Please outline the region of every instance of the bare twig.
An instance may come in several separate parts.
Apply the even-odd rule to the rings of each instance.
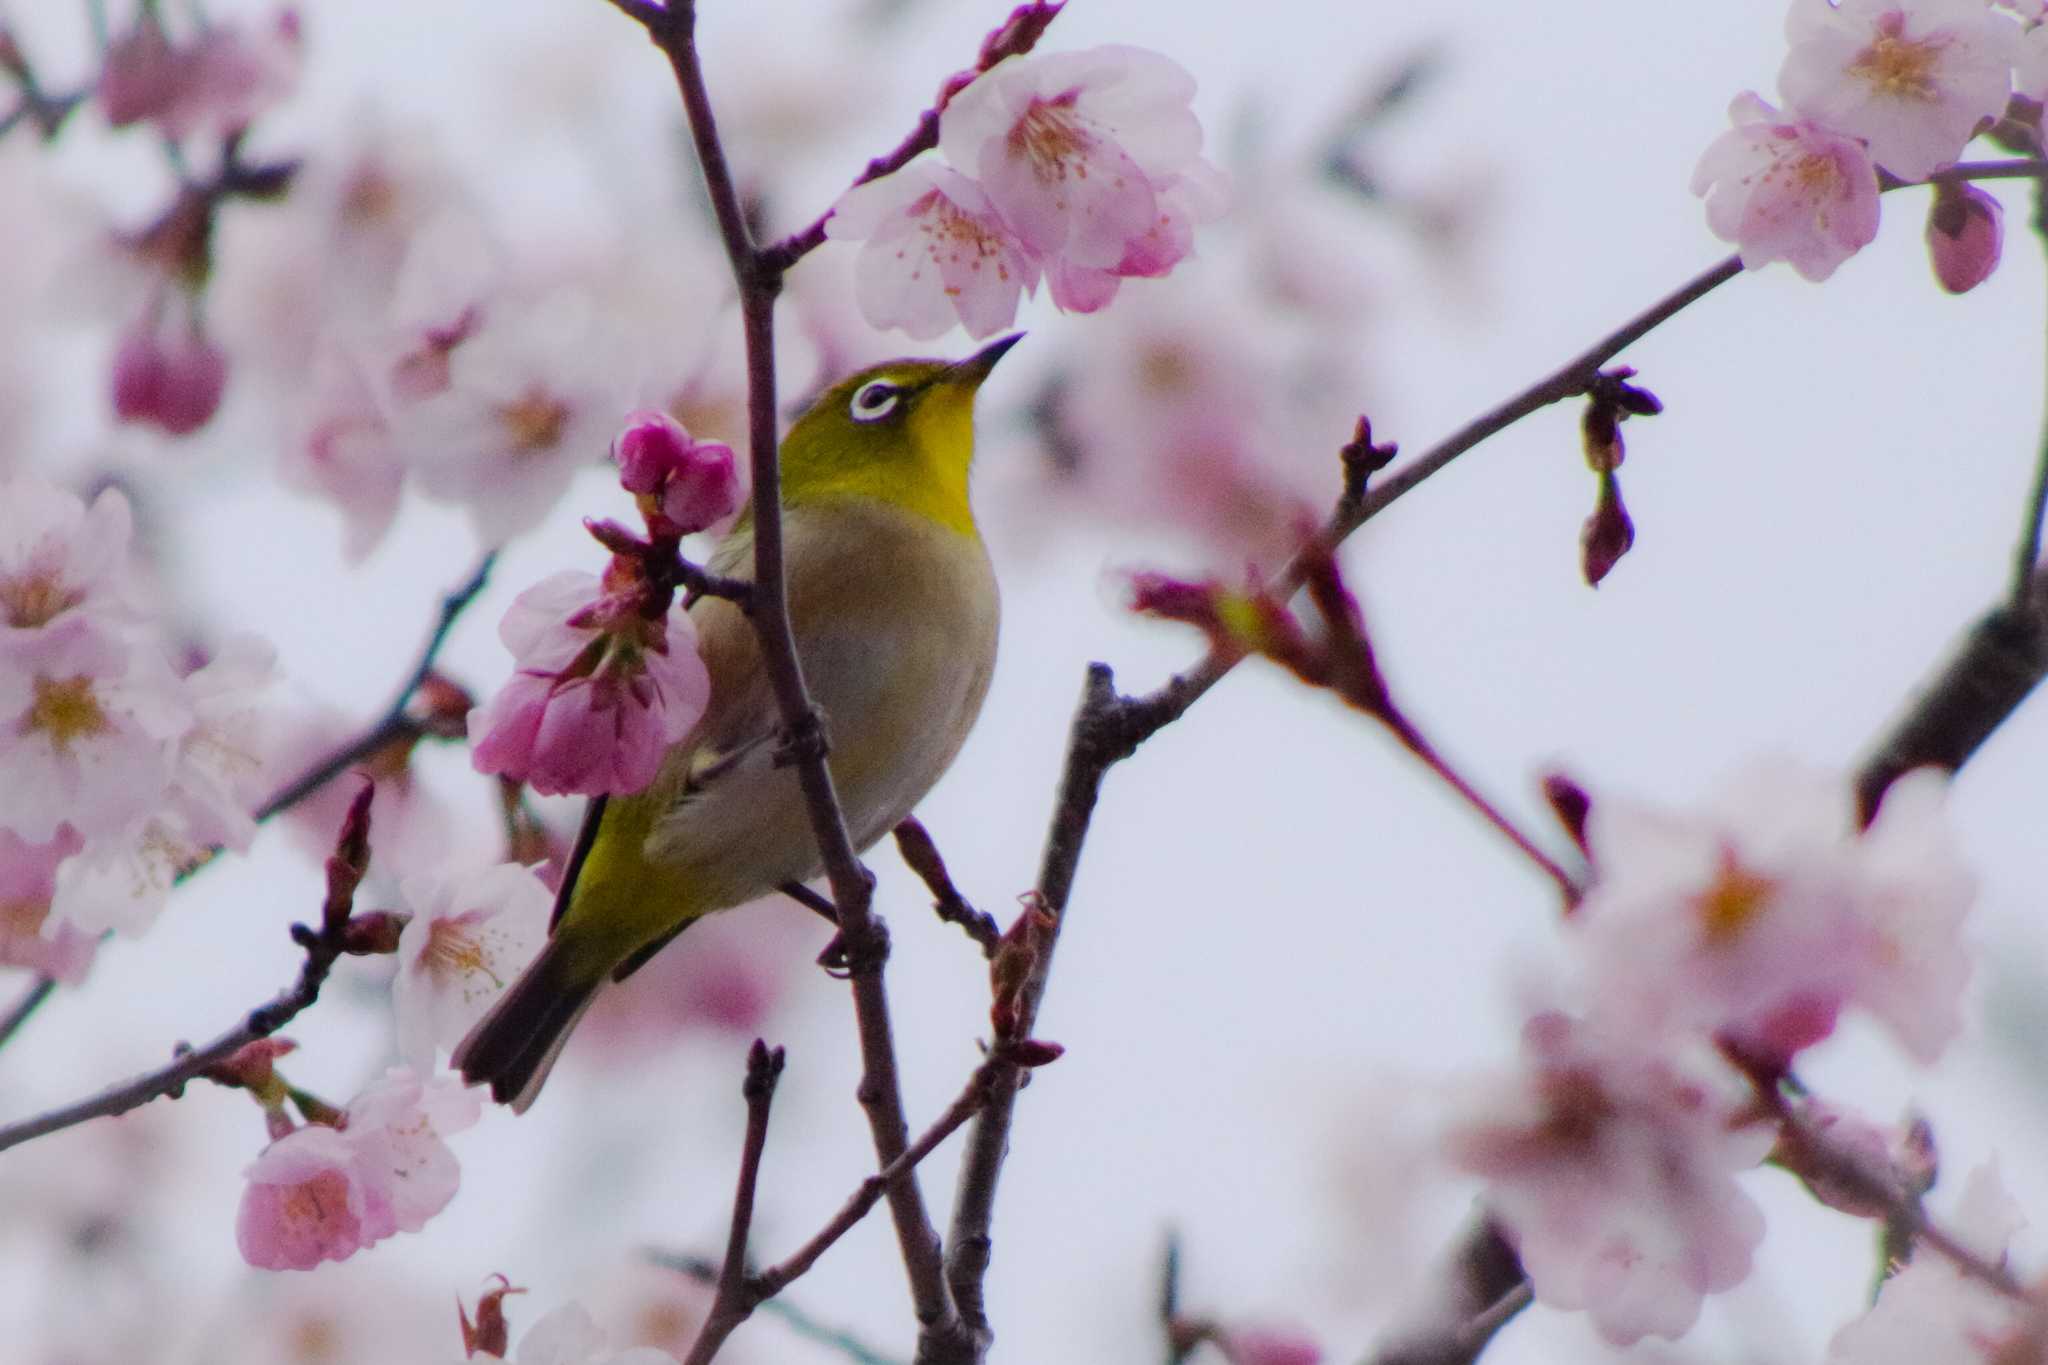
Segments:
[[[327,861],[327,890],[319,928],[292,925],[292,939],[304,949],[305,959],[296,982],[267,1003],[249,1012],[238,1024],[199,1050],[180,1049],[174,1061],[81,1101],[0,1128],[0,1151],[93,1118],[121,1114],[162,1096],[178,1094],[183,1085],[252,1042],[275,1033],[315,1001],[335,961],[346,949],[354,892],[368,866],[369,805],[373,789],[367,783],[352,804],[333,855]]]
[[[39,972],[22,996],[0,1021],[0,1048],[4,1046],[39,1008],[55,989],[55,978]]]
[[[896,826],[894,833],[903,860],[925,883],[934,896],[934,910],[940,920],[956,924],[981,947],[985,957],[994,958],[1002,930],[993,916],[973,908],[953,882],[941,855],[926,828],[913,816]]]
[[[750,1313],[754,1304],[747,1302],[747,1254],[757,1188],[775,1089],[785,1062],[782,1048],[770,1049],[758,1038],[750,1049],[743,1092],[748,1114],[726,1250],[717,1278],[714,1302],[682,1365],[708,1365],[729,1335]]]

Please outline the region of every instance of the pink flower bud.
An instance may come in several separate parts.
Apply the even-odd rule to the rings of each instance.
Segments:
[[[227,357],[194,327],[165,336],[146,321],[123,337],[113,361],[112,404],[119,421],[152,424],[173,435],[188,435],[209,423],[221,403],[227,376]]]
[[[1928,219],[1926,237],[1936,278],[1945,290],[1958,295],[1969,291],[1990,276],[2000,260],[2003,236],[2002,205],[1995,197],[1970,183],[1941,183]]]
[[[643,513],[649,517],[651,531],[682,535],[707,528],[735,511],[741,501],[732,449],[721,443],[695,441],[683,426],[663,412],[642,409],[629,415],[627,428],[614,440],[613,454],[620,467],[621,486],[640,496]],[[653,524],[657,516],[667,522],[664,527]]]
[[[117,129],[164,113],[174,105],[188,84],[186,57],[172,48],[160,24],[146,10],[134,30],[110,43],[96,93],[108,123]]]
[[[1298,1331],[1282,1328],[1247,1328],[1223,1332],[1215,1339],[1231,1365],[1319,1365],[1323,1358],[1322,1350],[1314,1341]]]

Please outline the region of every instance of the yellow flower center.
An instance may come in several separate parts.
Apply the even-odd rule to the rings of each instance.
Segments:
[[[59,754],[68,756],[74,741],[103,733],[112,727],[94,692],[91,678],[83,675],[57,681],[40,675],[35,679],[33,699],[22,728],[23,734],[43,732]]]
[[[1774,881],[1742,866],[1737,860],[1732,850],[1724,848],[1716,880],[1698,899],[1696,906],[1706,938],[1710,943],[1727,944],[1738,938],[1767,906],[1777,889]]]
[[[465,923],[443,919],[430,925],[427,944],[421,956],[422,965],[432,975],[441,980],[482,974],[502,988],[503,982],[491,969],[480,938],[472,934]]]
[[[508,433],[515,453],[528,454],[552,448],[560,442],[570,415],[568,406],[536,386],[514,400],[499,407],[497,415]]]
[[[0,938],[26,939],[40,936],[49,908],[49,901],[29,898],[0,900]]]
[[[18,578],[0,579],[0,617],[9,626],[26,629],[40,627],[83,599],[83,592],[67,585],[56,572],[48,570],[30,572]]]
[[[1073,96],[1067,95],[1051,101],[1034,99],[1029,109],[1012,127],[1006,139],[1006,147],[1011,156],[1026,158],[1041,183],[1065,179],[1073,162],[1072,171],[1076,178],[1085,179],[1087,172],[1085,154],[1095,144],[1073,112]]]
[[[1847,72],[1867,82],[1880,95],[1895,99],[1931,102],[1939,93],[1934,76],[1949,39],[1938,35],[1915,39],[1905,37],[1903,16],[1893,12],[1880,21],[1879,36],[1852,61]]]

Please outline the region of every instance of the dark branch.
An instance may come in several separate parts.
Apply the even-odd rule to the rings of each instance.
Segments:
[[[758,1038],[750,1050],[743,1092],[748,1115],[725,1255],[717,1276],[714,1302],[682,1365],[708,1365],[734,1329],[749,1315],[754,1305],[748,1301],[747,1256],[755,1199],[775,1090],[784,1065],[783,1049],[770,1049]]]
[[[896,827],[894,834],[903,860],[925,883],[934,896],[934,910],[941,921],[956,924],[981,947],[985,957],[994,958],[1002,930],[992,916],[975,909],[957,888],[930,834],[915,817],[909,817]]]

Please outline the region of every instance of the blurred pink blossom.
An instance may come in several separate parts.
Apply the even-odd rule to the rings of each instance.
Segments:
[[[515,675],[496,695],[468,715],[474,767],[522,781],[544,794],[634,793],[652,781],[668,746],[685,735],[709,701],[709,674],[697,653],[695,626],[677,604],[663,620],[646,620],[632,603],[614,602],[592,574],[564,571],[521,593],[506,613],[499,634],[515,657]]]
[[[1717,138],[1702,155],[1691,180],[1692,193],[1705,198],[1708,226],[1717,237],[1736,244],[1747,269],[1783,259],[1808,280],[1823,281],[1845,260],[1876,237],[1879,218],[1878,184],[1870,155],[1861,141],[1801,119],[1788,119],[1752,92],[1743,92],[1729,106],[1733,129]]]
[[[439,1046],[454,1046],[546,941],[553,896],[531,871],[515,863],[502,863],[470,874],[407,878],[403,896],[412,916],[399,939],[393,994],[399,1048],[402,1058],[423,1071],[432,1071]]]
[[[110,43],[96,93],[109,124],[118,128],[146,119],[155,122],[167,136],[177,139],[196,132],[219,138],[244,130],[257,115],[292,92],[299,74],[300,30],[296,12],[282,9],[254,34],[231,22],[209,22],[185,42],[172,42],[153,6],[142,10],[135,27]]]
[[[1693,1326],[1706,1294],[1725,1291],[1745,1279],[1764,1230],[1762,1214],[1732,1176],[1761,1162],[1773,1139],[1765,1125],[1735,1125],[1748,1089],[1709,1052],[1695,1060],[1653,1053],[1631,1034],[1547,1011],[1531,1019],[1524,1032],[1525,1070],[1492,1086],[1447,1138],[1451,1161],[1487,1181],[1485,1202],[1515,1245],[1539,1301],[1564,1310],[1586,1310],[1607,1340],[1626,1345],[1652,1334],[1675,1338]]]
[[[1184,181],[1220,187],[1220,176],[1201,157],[1202,130],[1190,106],[1196,83],[1186,71],[1163,55],[1114,44],[1079,52],[1005,58],[948,102],[941,119],[940,147],[948,161],[975,177],[1001,220],[1046,265],[1060,307],[1089,312],[1106,304],[1121,276],[1162,276],[1192,249],[1191,219],[1213,207],[1218,194],[1185,192]]]
[[[1937,188],[1927,223],[1926,238],[1936,279],[1946,291],[1957,294],[1966,293],[1991,276],[2001,259],[2003,239],[2003,210],[1998,198],[1972,184],[1944,183]]]
[[[446,802],[419,779],[412,763],[417,741],[409,736],[400,738],[289,808],[282,817],[305,856],[323,860],[332,850],[350,803],[361,785],[359,774],[376,782],[371,809],[371,877],[395,890],[398,878],[439,868],[460,845],[460,832]],[[267,774],[269,789],[278,790],[354,740],[361,730],[336,713],[322,711],[285,722]]]
[[[926,158],[894,174],[852,188],[840,198],[825,226],[830,239],[866,241],[854,265],[860,310],[875,328],[898,329],[919,340],[937,337],[958,322],[977,340],[1012,325],[1023,293],[1035,290],[1041,269],[1036,258],[994,211],[980,185],[948,167]]]
[[[2018,1305],[1961,1271],[1934,1250],[1922,1246],[1910,1261],[1882,1282],[1875,1305],[1834,1334],[1826,1358],[1827,1365],[2029,1365],[2048,1358],[2048,1324],[2038,1312],[2030,1318]],[[1949,1226],[1970,1250],[1994,1265],[2003,1262],[2010,1239],[2027,1221],[2006,1189],[1994,1163],[1973,1170]]]
[[[1277,1327],[1230,1328],[1219,1333],[1214,1339],[1231,1365],[1319,1365],[1324,1357],[1321,1348],[1313,1338],[1296,1329]]]
[[[1945,782],[1929,770],[1895,782],[1869,832],[1858,833],[1846,782],[1781,764],[1759,764],[1738,774],[1700,813],[1666,813],[1618,799],[1596,799],[1588,830],[1597,879],[1570,925],[1598,1011],[1625,1030],[1722,1038],[1779,1064],[1831,1033],[1841,1009],[1854,1004],[1872,1011],[1923,1062],[1932,1062],[1961,1029],[1961,996],[1969,971],[1959,931],[1975,890],[1942,816]]]
[[[306,401],[297,431],[280,446],[279,476],[286,485],[329,499],[341,513],[344,521],[344,554],[352,562],[360,561],[380,542],[397,516],[405,469],[392,448],[386,420],[360,360],[338,347],[328,346],[318,351],[306,388]]]
[[[228,380],[227,356],[193,323],[160,325],[154,309],[121,337],[112,363],[111,398],[114,412],[119,421],[152,425],[174,436],[188,435],[205,426],[218,411]]]
[[[652,531],[657,514],[674,534],[689,534],[707,529],[737,511],[742,500],[732,448],[720,442],[697,442],[681,424],[662,411],[640,410],[628,415],[626,428],[614,440],[612,449],[623,488],[640,496]]]
[[[619,1350],[611,1350],[609,1337],[580,1303],[571,1300],[540,1318],[522,1336],[510,1359],[514,1365],[676,1365],[676,1358],[667,1352],[650,1346],[637,1346]],[[476,1359],[495,1359],[486,1354]]]
[[[98,942],[95,936],[49,918],[57,866],[80,847],[80,840],[69,828],[47,843],[29,843],[0,828],[0,965],[23,967],[70,985],[80,984],[89,969]]]
[[[442,1139],[475,1123],[482,1102],[453,1080],[422,1081],[408,1068],[393,1069],[350,1102],[343,1128],[311,1124],[271,1143],[250,1167],[237,1221],[237,1241],[247,1262],[265,1269],[310,1269],[323,1260],[340,1260],[399,1231],[417,1231],[449,1202],[459,1185],[459,1166]]]
[[[814,926],[805,917],[773,904],[748,907],[693,923],[685,949],[658,954],[623,983],[602,993],[577,1035],[593,1040],[583,1055],[586,1064],[634,1067],[651,1051],[666,1051],[681,1037],[713,1034],[743,1041],[757,1035],[814,958],[819,945]]]
[[[89,509],[80,498],[30,473],[0,482],[0,653],[16,651],[90,616],[113,623],[139,620],[128,583],[132,516],[126,496],[114,488],[98,493]]]
[[[92,935],[111,930],[133,935],[146,931],[161,911],[177,879],[216,846],[245,851],[256,831],[251,811],[265,793],[262,785],[271,730],[265,696],[274,677],[275,654],[268,642],[247,634],[229,638],[212,660],[180,681],[179,689],[190,723],[173,745],[168,779],[157,805],[122,827],[91,835],[83,849],[59,868],[54,913],[64,922]]]
[[[2001,116],[2008,100],[2020,26],[1976,0],[1793,0],[1787,21],[1789,48],[1778,82],[1789,109],[1824,129],[1864,140],[1875,163],[1904,180],[1919,180],[1957,160],[1981,121]]]

